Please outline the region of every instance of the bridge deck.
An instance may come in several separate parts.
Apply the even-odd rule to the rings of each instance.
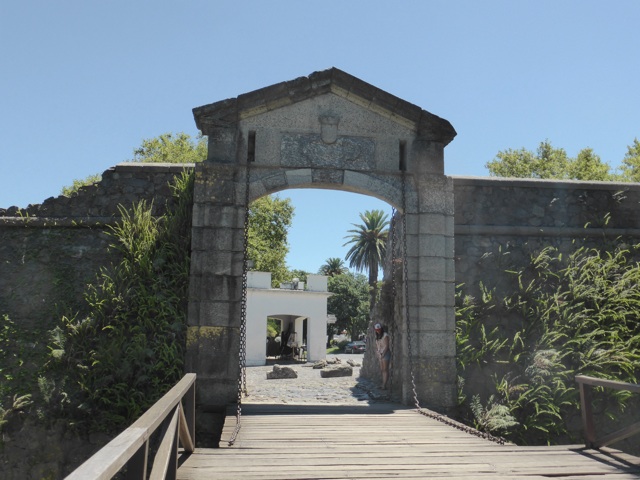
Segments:
[[[618,479],[640,479],[640,459],[610,449],[607,453],[586,449],[581,445],[554,447],[522,447],[496,444],[417,413],[412,409],[392,404],[375,404],[363,406],[245,404],[243,408],[242,427],[235,444],[228,448],[227,444],[235,426],[235,417],[228,417],[222,436],[221,449],[198,449],[184,461],[178,472],[179,480],[226,479],[260,480],[273,479],[417,479],[434,478],[463,479],[480,478],[543,479],[551,477],[586,480],[607,478]]]

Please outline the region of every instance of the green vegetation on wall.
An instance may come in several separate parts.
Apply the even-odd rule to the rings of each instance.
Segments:
[[[62,412],[92,429],[112,430],[129,423],[150,406],[180,378],[183,372],[184,342],[187,309],[193,173],[183,173],[173,185],[175,205],[165,216],[153,218],[150,205],[143,201],[128,210],[121,208],[122,221],[111,229],[112,242],[109,248],[119,254],[120,262],[102,269],[94,283],[89,285],[85,294],[86,308],[83,312],[63,317],[61,324],[52,334],[51,357],[51,389],[64,390],[68,403]],[[61,392],[52,391],[50,397],[58,396]]]
[[[42,351],[42,345],[38,344],[37,339],[38,335],[34,332],[22,332],[7,315],[1,315],[0,320],[0,430],[10,419],[12,415],[19,413],[32,404],[30,392],[34,390],[37,384],[37,368],[33,368],[33,363]]]
[[[480,429],[504,436],[520,444],[543,444],[577,440],[570,435],[580,426],[579,393],[573,377],[579,374],[636,383],[640,372],[640,289],[640,266],[636,260],[640,246],[619,244],[609,251],[577,246],[572,253],[564,255],[554,248],[549,247],[532,256],[528,265],[507,269],[504,273],[512,278],[513,289],[481,287],[481,294],[476,299],[464,293],[464,285],[459,287],[456,298],[456,332],[461,411],[466,420]],[[594,409],[613,417],[622,413],[629,400],[629,393],[597,391]],[[509,252],[500,252],[503,261]]]

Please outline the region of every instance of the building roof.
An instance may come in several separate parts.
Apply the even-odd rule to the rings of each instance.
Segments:
[[[307,76],[269,86],[243,94],[237,97],[194,108],[193,112],[197,127],[207,136],[216,128],[233,126],[243,119],[278,109],[322,95],[335,94],[363,107],[410,127],[415,130],[417,136],[448,145],[457,133],[449,122],[417,106],[399,98],[334,67],[326,70],[315,72]]]

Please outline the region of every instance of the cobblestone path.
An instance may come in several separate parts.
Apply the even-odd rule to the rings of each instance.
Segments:
[[[356,404],[364,402],[384,400],[385,396],[377,389],[374,383],[359,376],[363,355],[355,355],[337,355],[343,365],[350,359],[359,365],[353,367],[353,373],[352,377],[321,378],[319,369],[313,369],[313,363],[288,364],[284,363],[279,365],[292,368],[297,374],[299,378],[291,379],[267,379],[267,372],[273,371],[273,365],[246,367],[248,396],[244,399],[242,403],[273,403]]]

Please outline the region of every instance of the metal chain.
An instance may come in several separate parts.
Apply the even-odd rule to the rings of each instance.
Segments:
[[[396,266],[397,261],[396,252],[397,238],[396,211],[395,207],[392,207],[391,220],[392,224],[391,225],[391,273],[392,295],[393,303],[392,318],[393,320],[390,327],[391,331],[390,353],[391,353],[389,373],[389,388],[390,392],[393,392],[393,385],[394,377],[393,372],[394,350],[392,343],[396,336],[395,307],[397,300],[396,296],[397,294]]]
[[[478,437],[503,445],[507,443],[506,439],[502,437],[497,437],[485,432],[482,432],[474,428],[453,420],[447,416],[419,408],[418,413],[426,417],[431,418],[459,430]]]
[[[411,380],[414,403],[417,409],[421,409],[418,399],[415,381],[413,360],[412,347],[412,339],[410,323],[410,318],[408,302],[408,278],[407,255],[406,215],[407,210],[406,191],[406,171],[402,171],[402,231],[403,249],[402,253],[403,267],[403,287],[404,299],[403,303],[406,326],[406,334],[408,346],[408,351],[409,369]]]
[[[472,427],[452,419],[445,415],[421,408],[421,409],[415,411],[425,417],[435,420],[464,432],[468,434],[503,445],[510,443],[503,437],[497,437],[486,432],[482,432]],[[359,384],[359,388],[360,388],[371,396],[375,401],[377,392],[375,390]]]
[[[250,176],[250,160],[247,158],[246,168],[245,191],[245,201],[243,247],[242,295],[241,300],[240,335],[239,370],[237,388],[237,400],[236,427],[227,445],[231,446],[234,444],[241,427],[242,403],[242,395],[248,396],[248,392],[246,382],[246,334],[247,312],[247,288],[248,266],[248,247],[249,225]]]
[[[422,409],[419,403],[416,388],[413,365],[412,340],[408,303],[408,280],[407,253],[406,216],[406,171],[402,172],[402,225],[403,253],[402,257],[403,263],[403,286],[404,300],[403,304],[406,322],[406,326],[408,349],[409,367],[412,385],[413,397],[417,412],[426,417],[433,419],[467,433],[503,445],[507,442],[503,437],[497,437],[485,432],[482,432],[474,428],[453,420],[446,416],[427,410]],[[395,283],[393,286],[395,299]]]

